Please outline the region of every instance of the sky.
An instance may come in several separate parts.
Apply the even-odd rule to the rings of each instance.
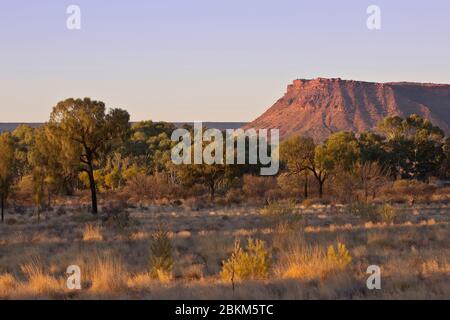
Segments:
[[[0,0],[0,122],[42,122],[48,120],[50,112],[57,102],[70,97],[88,97],[105,102],[108,107],[128,109],[132,120],[179,121],[252,121],[284,94],[287,85],[297,78],[336,77],[377,82],[404,81],[450,83],[450,1],[438,0],[419,1],[413,0],[348,0],[342,1],[326,0],[121,0]],[[81,30],[69,30],[65,24],[70,15],[66,13],[68,5],[77,5],[81,10]],[[366,11],[369,5],[377,5],[381,10],[381,30],[368,30],[366,23],[369,16]]]

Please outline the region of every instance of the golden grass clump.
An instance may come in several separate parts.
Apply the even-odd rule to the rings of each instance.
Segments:
[[[102,232],[101,234],[100,226],[98,225],[91,224],[87,224],[84,229],[83,234],[83,241],[102,241],[103,239]]]
[[[17,281],[13,275],[9,273],[5,273],[0,275],[0,298],[3,299],[9,298],[13,293],[16,289],[18,285]]]
[[[398,214],[396,208],[393,206],[389,204],[382,204],[378,209],[378,213],[381,221],[385,223],[390,224],[394,223],[395,220]]]
[[[282,216],[286,215],[291,214],[294,212],[295,208],[295,201],[291,199],[287,200],[270,201],[266,206],[265,206],[261,209],[260,213],[265,216]]]
[[[152,284],[154,284],[154,280],[149,273],[139,273],[129,277],[126,282],[128,287],[128,288],[139,291],[151,288]]]
[[[103,256],[98,256],[92,268],[91,273],[91,282],[92,284],[90,290],[96,293],[117,293],[126,287],[126,280],[127,274],[125,269],[120,259],[119,259],[110,254]]]
[[[338,243],[336,249],[332,246],[329,246],[327,252],[320,246],[301,245],[295,246],[281,253],[279,263],[275,269],[275,273],[282,278],[287,279],[293,278],[300,279],[305,279],[309,280],[314,279],[322,279],[333,273],[344,271],[351,261],[351,257],[344,244]]]
[[[38,259],[32,259],[32,261],[21,265],[21,271],[24,273],[28,280],[28,283],[22,284],[24,291],[30,294],[38,296],[41,295],[53,295],[60,294],[65,291],[66,287],[65,287],[63,279],[57,279],[48,274],[43,266]]]

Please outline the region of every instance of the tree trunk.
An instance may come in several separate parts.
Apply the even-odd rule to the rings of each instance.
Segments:
[[[319,197],[322,198],[323,196],[323,187],[324,181],[319,180]]]
[[[47,197],[47,207],[50,208],[51,208],[51,193],[49,187],[47,191],[48,192]]]
[[[1,221],[3,224],[4,220],[4,196],[2,192],[1,197]]]
[[[215,198],[215,188],[214,184],[211,184],[210,187],[210,197],[212,202],[214,202]]]
[[[308,175],[306,170],[305,169],[305,174],[304,189],[304,198],[307,199],[308,197]]]
[[[92,166],[90,166],[91,168],[88,172],[89,179],[91,192],[92,211],[92,214],[96,215],[98,213],[97,200],[96,185],[94,177],[94,172],[93,174]]]

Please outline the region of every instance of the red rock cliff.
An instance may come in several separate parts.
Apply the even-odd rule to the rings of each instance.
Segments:
[[[319,140],[325,139],[330,133],[342,130],[349,130],[358,133],[372,128],[386,116],[398,115],[404,117],[414,113],[421,115],[440,127],[448,134],[450,130],[450,85],[413,83],[402,82],[396,83],[375,83],[336,79],[317,78],[312,80],[298,79],[288,86],[285,95],[263,114],[244,128],[279,128],[281,137],[285,137],[295,134],[304,134]]]

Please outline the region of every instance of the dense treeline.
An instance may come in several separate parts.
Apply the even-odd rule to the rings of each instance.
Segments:
[[[130,126],[128,113],[121,109],[107,110],[104,103],[87,99],[70,99],[60,102],[53,110],[47,123],[36,130],[23,124],[11,133],[3,133],[0,137],[0,182],[1,216],[3,222],[5,205],[11,194],[27,188],[38,213],[50,206],[53,196],[70,195],[85,189],[90,191],[92,213],[97,214],[97,193],[128,191],[130,198],[182,198],[207,194],[210,201],[214,201],[218,191],[230,200],[238,199],[250,189],[256,194],[262,194],[262,189],[275,188],[275,184],[286,190],[302,190],[295,196],[305,198],[310,196],[312,186],[317,186],[318,197],[324,196],[326,183],[332,182],[347,195],[352,188],[361,189],[366,200],[384,180],[413,179],[427,182],[431,177],[446,178],[450,176],[450,138],[446,138],[442,130],[417,115],[412,115],[405,119],[398,117],[389,117],[383,120],[374,132],[366,132],[357,137],[352,132],[339,132],[332,134],[324,143],[315,143],[311,138],[295,136],[283,141],[280,147],[280,156],[283,166],[274,185],[274,177],[252,177],[258,168],[253,165],[174,165],[171,160],[171,149],[177,143],[170,140],[171,133],[175,128],[172,124],[143,121]]]
[[[281,158],[286,164],[289,175],[304,175],[304,192],[307,197],[307,175],[312,175],[318,183],[320,196],[322,196],[324,182],[331,177],[343,181],[352,177],[360,180],[367,198],[369,184],[383,177],[388,177],[393,180],[400,179],[413,179],[428,182],[430,177],[447,178],[450,174],[449,168],[450,152],[450,138],[446,138],[444,132],[430,122],[416,115],[412,115],[405,119],[396,116],[388,117],[381,121],[374,132],[364,132],[358,138],[352,132],[338,132],[331,135],[324,143],[316,145],[312,139],[298,136],[290,138],[283,142],[281,146]]]

